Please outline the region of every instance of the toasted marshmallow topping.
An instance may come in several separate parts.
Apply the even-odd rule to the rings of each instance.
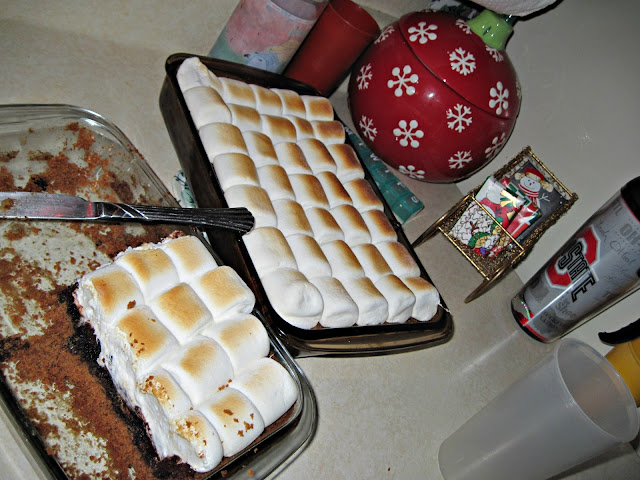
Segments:
[[[271,345],[268,333],[258,318],[250,314],[256,304],[253,293],[232,268],[225,266],[218,266],[206,247],[195,236],[173,236],[160,243],[131,249],[116,257],[113,264],[102,267],[80,279],[74,295],[83,321],[92,326],[100,345],[99,363],[109,371],[114,385],[126,404],[145,421],[152,442],[160,458],[177,457],[199,473],[211,470],[226,456],[236,455],[254,441],[268,425],[284,414],[297,400],[297,386],[285,368],[278,369],[266,360]],[[229,388],[240,374],[245,394]],[[260,412],[264,412],[268,419],[266,425]],[[289,248],[283,238],[282,245]]]
[[[236,81],[219,80],[220,87],[212,87],[195,61],[184,67],[195,73],[183,77],[202,79],[191,83],[217,89],[232,116],[228,130],[204,124],[199,133],[206,151],[224,148],[236,152],[245,148],[257,171],[258,180],[242,158],[234,166],[219,160],[213,163],[229,206],[246,206],[256,216],[256,228],[267,227],[279,230],[290,245],[296,266],[280,237],[271,248],[259,246],[258,235],[244,237],[248,252],[260,277],[278,278],[277,287],[264,285],[272,307],[281,318],[300,328],[314,328],[318,320],[323,327],[341,327],[351,321],[345,319],[353,314],[351,306],[358,306],[355,324],[403,323],[410,318],[427,322],[437,311],[440,296],[420,281],[420,269],[407,248],[398,241],[398,236],[376,191],[365,175],[365,171],[353,147],[346,143],[346,128],[335,117],[331,102],[326,98],[299,94],[295,91],[247,84],[249,88],[241,88]],[[324,303],[326,312],[295,312],[277,296],[310,295],[314,298],[332,298]],[[194,106],[194,121],[207,109],[214,110],[219,102],[216,96],[204,90],[189,94],[212,104],[208,106]],[[237,141],[235,127],[244,138],[244,145]],[[294,283],[288,287],[281,281],[290,277]],[[305,280],[298,279],[294,271],[300,273]],[[260,119],[260,126],[255,119],[256,111]],[[260,189],[260,195],[250,189]]]

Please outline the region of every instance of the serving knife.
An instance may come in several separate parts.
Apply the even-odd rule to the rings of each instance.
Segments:
[[[125,221],[165,223],[229,229],[243,234],[249,232],[254,224],[254,217],[245,207],[233,208],[188,208],[142,205],[136,205],[98,201],[92,202],[76,196],[61,194],[22,192],[0,192],[0,218],[24,220],[38,219],[55,220],[68,220],[112,222],[121,222]]]

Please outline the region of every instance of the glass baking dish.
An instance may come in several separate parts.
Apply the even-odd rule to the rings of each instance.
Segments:
[[[119,398],[107,373],[96,364],[98,348],[88,327],[77,327],[71,294],[75,281],[86,272],[109,261],[119,251],[148,241],[157,242],[179,227],[170,225],[104,224],[73,222],[2,220],[0,226],[0,396],[31,456],[44,472],[53,478],[114,477],[113,471],[135,468],[140,477],[177,478],[246,478],[249,472],[255,478],[263,478],[282,468],[312,437],[317,421],[315,399],[305,376],[265,321],[271,340],[271,355],[283,364],[298,384],[298,398],[292,409],[246,450],[207,474],[197,474],[172,460],[158,461],[141,420],[126,408]],[[0,190],[22,190],[74,194],[93,200],[177,206],[176,202],[137,150],[114,124],[94,112],[68,105],[0,105]],[[196,230],[186,230],[189,234],[200,235]]]
[[[356,326],[344,328],[325,328],[306,330],[292,326],[277,315],[269,302],[242,240],[224,232],[207,232],[209,240],[226,263],[234,267],[256,294],[258,304],[264,317],[295,357],[324,355],[341,356],[372,355],[413,350],[440,344],[449,340],[453,333],[453,320],[443,301],[433,319],[426,322],[411,320],[403,324],[386,324],[375,326]],[[160,95],[159,103],[168,130],[196,203],[202,207],[227,207],[222,190],[207,156],[189,112],[177,81],[177,72],[184,59],[197,56],[215,75],[233,78],[270,88],[281,88],[293,90],[301,94],[319,95],[312,87],[284,76],[226,61],[182,53],[177,53],[168,58],[165,65],[166,76]],[[405,245],[419,265],[422,277],[431,281],[400,225],[392,213],[367,170],[363,167],[368,181],[383,203],[387,217],[395,229],[399,241]]]

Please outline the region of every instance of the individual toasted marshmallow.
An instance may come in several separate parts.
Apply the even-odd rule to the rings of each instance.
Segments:
[[[330,208],[334,208],[341,205],[352,205],[352,201],[349,195],[343,185],[335,174],[327,171],[328,172],[320,172],[315,174],[319,181],[326,195]]]
[[[242,133],[248,152],[248,154],[254,162],[257,169],[265,165],[277,165],[278,161],[276,153],[271,139],[263,133],[256,131],[246,131]]]
[[[315,176],[307,174],[294,174],[288,176],[295,195],[296,201],[305,209],[314,207],[327,209],[329,207],[329,203],[323,188],[320,182]]]
[[[225,266],[222,266],[210,271],[192,283],[193,288],[210,311],[213,316],[214,321],[219,322],[239,313],[250,313],[253,309],[255,302],[255,297],[253,293],[236,272],[231,267]]]
[[[181,416],[171,419],[170,424],[173,435],[176,445],[173,451],[177,452],[181,460],[189,465],[195,472],[206,472],[211,470],[223,459],[223,450],[221,441],[213,425],[200,413],[196,411],[191,411]]]
[[[396,232],[384,211],[373,209],[360,213],[371,235],[371,243],[375,244],[388,241],[396,241],[398,237]]]
[[[387,300],[375,286],[371,279],[364,277],[357,277],[344,280],[343,285],[357,306],[358,310],[357,325],[377,325],[383,323],[388,320],[389,308]]]
[[[108,370],[119,394],[129,407],[136,408],[136,391],[138,377],[142,375],[167,354],[179,344],[176,340],[160,322],[156,322],[152,312],[145,306],[138,306],[126,311],[122,317],[114,323],[114,328],[102,328],[100,335],[100,353],[97,362]],[[97,335],[99,330],[94,327],[100,323],[98,319],[91,319],[90,323]]]
[[[153,298],[148,304],[153,311],[157,319],[177,338],[180,343],[183,343],[198,330],[207,323],[212,321],[212,315],[208,308],[198,295],[188,284],[181,283]],[[223,267],[219,267],[210,272],[213,272]]]
[[[257,172],[254,163],[248,155],[237,153],[218,154],[211,162],[223,192],[235,185],[250,185],[259,186],[259,181]]]
[[[353,251],[362,267],[366,276],[374,282],[383,276],[392,274],[393,272],[384,258],[375,245],[368,243],[353,247]]]
[[[206,246],[197,237],[190,235],[185,235],[165,241],[160,244],[160,248],[169,256],[175,267],[181,282],[188,282],[204,273],[217,267],[218,265]]]
[[[240,131],[260,131],[261,127],[261,120],[260,115],[256,109],[248,106],[232,104],[229,104],[228,107],[231,113],[231,123],[240,129]]]
[[[295,382],[287,370],[279,362],[267,357],[257,361],[246,371],[233,381],[233,388],[241,392],[256,406],[262,417],[265,425],[270,425],[287,412],[294,404],[298,395],[298,391]]]
[[[274,145],[283,142],[295,142],[297,138],[297,133],[295,127],[286,117],[263,114],[261,114],[261,131],[271,139]]]
[[[314,237],[302,234],[297,234],[287,237],[287,241],[293,253],[299,270],[307,279],[311,280],[316,277],[331,276],[332,274],[331,268],[320,246]]]
[[[301,95],[301,98],[305,106],[306,119],[310,121],[315,120],[329,121],[334,119],[334,112],[330,101],[326,97],[307,95]]]
[[[415,304],[413,308],[411,316],[417,320],[422,321],[427,321],[433,318],[437,311],[440,304],[440,297],[438,292],[433,285],[422,277],[409,277],[401,279],[404,283],[413,293],[416,298]]]
[[[345,235],[333,216],[329,211],[323,208],[308,208],[305,212],[313,233],[315,240],[320,244],[331,242],[337,240],[345,240]]]
[[[238,127],[228,123],[211,123],[205,125],[199,129],[199,132],[202,143],[210,161],[218,155],[228,153],[239,153],[248,154],[248,152],[242,133]]]
[[[282,142],[274,146],[277,156],[279,164],[284,168],[288,175],[301,174],[312,174],[312,171],[306,160],[305,156],[301,149],[296,143],[290,142]]]
[[[169,359],[163,363],[163,367],[168,371],[190,398],[192,405],[197,405],[209,398],[234,377],[234,372],[230,358],[220,344],[210,338],[197,336]]]
[[[304,103],[299,94],[293,90],[277,88],[270,89],[281,98],[283,107],[282,114],[295,116],[303,118],[306,118],[306,112]]]
[[[348,279],[364,276],[364,271],[352,250],[344,241],[338,240],[320,245],[331,267],[333,276],[343,282]]]
[[[270,341],[265,328],[257,317],[249,314],[231,318],[219,324],[213,324],[202,330],[202,335],[214,339],[225,351],[231,362],[235,376],[241,374],[256,361],[268,355],[270,350]]]
[[[252,88],[256,102],[256,108],[259,113],[273,115],[277,116],[282,115],[282,101],[278,95],[270,89],[259,85],[251,84],[250,87]]]
[[[224,100],[229,104],[235,104],[242,105],[254,108],[256,107],[256,102],[254,93],[249,84],[242,81],[226,77],[218,77],[222,85],[222,91],[221,93]]]
[[[115,327],[120,333],[126,345],[121,346],[129,349],[128,359],[137,378],[148,371],[163,358],[166,353],[178,347],[177,340],[162,322],[156,320],[156,316],[148,306],[139,306],[129,310],[116,322]],[[135,385],[131,385],[132,390]]]
[[[272,272],[261,279],[262,284],[272,306],[278,315],[295,327],[306,329],[311,329],[317,325],[323,310],[323,301],[322,296],[316,287],[308,281],[306,277],[298,270],[286,269],[281,269]]]
[[[217,90],[222,90],[222,85],[218,77],[214,74],[196,57],[192,57],[184,60],[178,69],[176,76],[179,85],[182,92],[185,92],[195,87],[202,86],[211,87]]]
[[[276,226],[276,215],[271,201],[267,193],[263,188],[253,185],[235,185],[230,187],[223,193],[229,207],[246,207],[254,217],[254,228]]]
[[[314,235],[303,208],[298,202],[286,199],[273,201],[273,206],[276,217],[276,226],[283,234],[286,237],[290,235],[299,234]]]
[[[387,275],[377,280],[374,285],[386,299],[388,303],[388,310],[389,314],[387,322],[392,323],[403,323],[410,318],[415,302],[415,297],[409,288],[395,275]]]
[[[377,243],[376,246],[391,268],[395,275],[401,278],[410,277],[416,277],[420,276],[420,270],[416,261],[404,245],[396,241],[394,241]]]
[[[373,209],[384,211],[384,207],[381,201],[376,194],[368,181],[364,179],[356,179],[348,182],[344,185],[352,200],[354,205],[360,213]]]
[[[255,228],[249,233],[244,235],[242,239],[252,260],[254,266],[259,277],[263,277],[272,271],[277,269],[284,268],[294,269],[298,268],[295,258],[287,241],[281,231],[276,228],[270,227]]]
[[[358,210],[353,205],[340,205],[331,209],[330,212],[344,233],[344,241],[351,247],[365,243],[371,243],[371,237],[368,229]]]
[[[139,383],[139,390],[144,393],[152,396],[155,401],[166,417],[172,417],[191,408],[192,404],[184,390],[179,385],[169,372],[162,368],[158,368],[143,377]],[[145,399],[143,403],[148,404],[151,399]]]
[[[266,191],[271,201],[283,199],[295,200],[295,194],[285,169],[279,165],[264,165],[257,170],[258,177],[260,186]]]
[[[338,170],[336,164],[324,143],[315,138],[307,138],[299,141],[297,143],[304,155],[306,160],[314,174],[317,174],[321,172],[330,172],[334,173]]]
[[[345,142],[346,134],[343,124],[335,119],[330,121],[311,121],[314,131],[315,137],[327,145],[334,144],[341,144]]]
[[[324,304],[322,315],[320,319],[320,323],[323,327],[332,328],[339,328],[348,327],[354,325],[358,319],[358,307],[354,301],[347,292],[341,282],[333,277],[317,277],[309,280],[318,290],[322,296]]]
[[[94,325],[94,329],[100,330],[109,326],[114,319],[121,316],[125,311],[139,305],[144,305],[144,296],[133,276],[126,269],[114,264],[109,264],[85,275],[79,282],[79,288],[74,292],[75,300],[82,316],[81,322],[85,322],[87,318],[93,318],[100,319],[100,324]]]
[[[303,118],[295,116],[287,115],[286,117],[294,126],[296,130],[297,137],[296,137],[298,141],[314,137],[314,131],[312,126],[310,122]]]
[[[231,387],[219,392],[202,405],[198,409],[211,423],[219,435],[223,448],[224,457],[230,457],[240,452],[258,438],[264,430],[264,422],[257,408],[245,395]]]
[[[362,179],[365,177],[364,170],[354,150],[350,145],[343,143],[327,145],[327,148],[333,159],[336,165],[336,176],[344,183],[357,179]]]
[[[203,126],[209,123],[231,123],[232,119],[231,111],[218,92],[213,88],[206,86],[199,86],[189,89],[183,93],[184,98],[196,128],[199,129]]]
[[[169,256],[159,248],[148,248],[144,248],[130,249],[118,255],[114,262],[129,272],[133,277],[143,293],[145,299],[149,299],[166,289],[176,285],[179,281],[179,276]]]

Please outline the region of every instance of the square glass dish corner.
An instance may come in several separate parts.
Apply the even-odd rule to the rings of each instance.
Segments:
[[[109,261],[118,251],[147,242],[157,242],[180,227],[169,225],[113,225],[72,222],[1,220],[0,225],[0,257],[3,273],[0,291],[0,400],[20,438],[37,465],[49,477],[66,479],[86,475],[101,475],[106,440],[98,426],[94,429],[81,403],[95,403],[107,406],[108,414],[124,422],[125,443],[145,461],[155,454],[140,420],[120,407],[118,397],[104,370],[97,367],[95,346],[77,329],[69,299],[75,281],[85,273]],[[97,113],[72,105],[0,105],[0,190],[21,190],[78,195],[90,200],[177,206],[174,199],[146,161],[118,127]],[[194,478],[218,478],[223,468],[226,478],[245,478],[249,469],[256,478],[264,478],[279,468],[306,445],[312,436],[317,422],[315,399],[305,376],[276,335],[267,327],[271,341],[271,355],[287,369],[297,383],[298,399],[282,422],[261,436],[257,443],[211,472],[197,474]],[[174,461],[162,466],[162,476],[173,478],[185,472]],[[93,402],[77,402],[102,390],[104,397],[92,397]],[[46,368],[56,372],[44,378]],[[188,233],[200,236],[200,232],[189,230]]]
[[[355,326],[343,328],[320,328],[307,330],[295,327],[278,316],[269,301],[242,240],[222,232],[207,232],[208,238],[225,263],[231,265],[252,288],[256,294],[258,307],[269,324],[294,356],[354,356],[386,354],[419,349],[441,344],[449,340],[453,333],[453,320],[442,299],[434,317],[430,321],[420,322],[415,320],[399,324],[386,324],[370,326]],[[177,73],[180,66],[187,58],[196,57],[215,75],[234,79],[268,88],[289,89],[303,95],[319,95],[317,91],[308,85],[278,74],[218,59],[176,52],[167,59],[165,65],[166,74],[159,101],[164,120],[195,201],[201,207],[227,207],[226,201],[218,180],[200,139],[198,131],[194,124],[177,80]],[[409,251],[419,266],[422,278],[431,281],[400,225],[392,213],[360,158],[360,162],[365,172],[365,177],[384,205],[386,216],[396,232],[398,239]],[[351,143],[347,136],[346,143]]]

